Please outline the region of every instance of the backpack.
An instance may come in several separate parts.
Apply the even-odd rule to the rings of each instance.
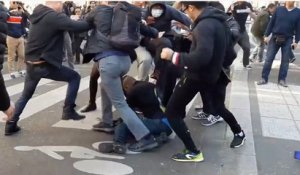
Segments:
[[[234,51],[234,46],[235,46],[239,39],[241,34],[240,29],[240,27],[236,20],[231,16],[229,16],[225,22],[226,36],[227,36],[226,41],[226,48],[224,60],[223,67],[227,68],[230,67],[233,62],[237,56],[237,54],[235,50]]]
[[[141,9],[137,7],[126,2],[122,1],[123,2],[118,2],[114,7],[113,11],[113,15],[110,34],[108,38],[110,43],[113,47],[117,49],[126,51],[134,49],[138,47],[140,43],[140,24],[142,15],[141,10]]]

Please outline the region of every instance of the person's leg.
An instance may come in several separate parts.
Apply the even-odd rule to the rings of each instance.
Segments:
[[[274,37],[272,37],[269,42],[267,52],[267,56],[263,67],[262,74],[262,79],[266,81],[267,82],[268,82],[268,78],[272,67],[273,62],[278,51],[280,47],[275,43],[275,41]]]
[[[234,148],[239,147],[244,144],[245,139],[245,135],[233,114],[226,108],[225,103],[226,92],[226,88],[229,82],[229,80],[226,76],[225,74],[221,74],[220,78],[216,84],[212,89],[212,100],[214,101],[215,109],[216,107],[216,112],[223,117],[223,118],[227,123],[230,127],[234,135],[234,138],[230,145],[231,148]]]
[[[152,60],[152,56],[150,54],[144,47],[141,46],[135,49],[135,50],[137,57],[138,79],[140,81],[147,81],[149,77],[148,76],[151,68]]]
[[[16,103],[15,108],[15,112],[11,120],[6,123],[5,130],[5,135],[10,135],[14,134],[20,130],[20,129],[17,125],[18,120],[19,122],[19,118],[24,109],[26,105],[33,95],[37,85],[39,82],[42,76],[47,74],[48,72],[47,68],[38,66],[28,65],[27,68],[27,73],[25,77],[25,79],[24,88],[21,96]]]
[[[173,130],[185,145],[185,149],[183,152],[173,155],[172,159],[176,161],[193,162],[200,162],[204,160],[203,155],[199,149],[196,146],[191,136],[190,131],[184,122],[186,105],[191,101],[198,91],[199,83],[186,78],[182,78],[176,87],[172,96],[167,106],[166,114],[168,118],[169,123]]]
[[[251,60],[254,61],[255,60],[258,54],[259,44],[256,37],[252,35],[251,34],[251,38],[250,36],[252,42],[256,45],[255,46],[251,52],[250,58],[250,62]]]
[[[18,58],[17,71],[20,72],[21,76],[23,76],[23,73],[21,72],[23,69],[25,61],[25,56],[24,43],[25,45],[24,40],[24,38],[22,37],[18,39],[19,43],[18,41],[17,52]]]
[[[243,63],[244,67],[248,66],[249,64],[250,48],[250,44],[249,37],[247,31],[246,31],[244,32],[243,32],[239,41],[238,42],[238,43],[241,47],[243,50]]]
[[[263,40],[263,39],[262,37],[259,41],[258,54],[258,61],[261,62],[263,61],[264,54],[265,44]]]
[[[100,76],[100,74],[98,68],[98,63],[94,63],[90,76],[89,87],[90,98],[89,103],[81,112],[88,112],[93,111],[97,109],[96,100],[97,93],[98,87],[98,80]]]
[[[67,66],[72,69],[74,69],[74,58],[72,50],[72,43],[71,38],[69,32],[65,31],[64,34],[64,46],[66,54],[66,58]]]
[[[190,133],[183,119],[185,118],[186,112],[185,113],[186,106],[194,97],[197,93],[198,91],[197,87],[200,86],[190,79],[182,78],[176,87],[172,96],[167,106],[166,113],[166,115],[170,124],[174,131],[177,135],[183,142],[185,146],[189,151],[198,153],[199,152],[193,141]]]
[[[101,76],[101,87],[107,94],[107,95],[114,106],[119,113],[124,122],[128,127],[132,134],[135,136],[136,140],[140,140],[149,134],[149,131],[144,125],[138,117],[128,105],[125,100],[121,82],[121,76],[128,72],[131,64],[130,58],[128,56],[124,57],[116,56],[110,56],[100,60],[99,69]],[[105,122],[107,121],[102,121]]]
[[[14,37],[7,36],[7,50],[8,54],[7,57],[8,73],[11,74],[12,79],[13,78],[15,78],[15,74],[14,76],[13,73],[15,70],[14,68],[15,64],[15,60],[17,45],[18,44],[17,39],[13,38]]]
[[[79,115],[74,109],[76,105],[75,106],[75,101],[77,97],[79,87],[80,83],[81,77],[77,72],[67,67],[63,66],[61,68],[57,68],[52,66],[49,66],[49,72],[50,73],[45,76],[42,77],[44,78],[48,78],[57,81],[61,81],[66,82],[69,84],[68,85],[65,102],[64,103],[64,107],[62,119],[65,120],[73,119],[74,120],[80,120],[84,118],[85,118],[85,116]]]
[[[289,61],[291,54],[291,49],[292,39],[288,39],[286,42],[281,48],[282,55],[280,68],[279,73],[278,81],[281,82],[279,81],[283,81],[285,82],[288,72],[289,65]]]

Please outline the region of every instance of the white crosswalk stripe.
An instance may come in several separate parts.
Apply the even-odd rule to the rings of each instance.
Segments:
[[[23,112],[20,117],[20,120],[26,119],[27,118],[61,101],[65,99],[65,96],[67,88],[68,85],[63,85],[65,86],[60,87],[43,94],[33,98],[28,102]],[[79,93],[85,90],[89,87],[89,81],[90,77],[88,76],[89,77],[82,78],[78,93]],[[0,116],[0,121],[4,118],[4,114],[1,113]]]

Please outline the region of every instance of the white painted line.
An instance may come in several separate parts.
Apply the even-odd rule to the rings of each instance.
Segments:
[[[78,129],[87,130],[91,130],[93,125],[99,123],[99,119],[101,116],[101,111],[99,108],[101,105],[101,97],[99,97],[98,99],[97,97],[96,103],[98,108],[97,110],[86,113],[83,114],[87,117],[85,119],[78,121],[70,120],[64,121],[66,120],[62,120],[53,125],[52,126],[52,127],[67,128]],[[84,107],[79,110],[79,111],[84,108]],[[115,110],[113,107],[113,111]]]
[[[12,86],[7,87],[7,91],[10,96],[12,96],[18,94],[22,92],[24,88],[24,83],[20,83]],[[47,79],[41,79],[41,80],[37,86],[37,87],[53,82],[53,80]]]
[[[51,106],[65,99],[67,88],[68,85],[65,85],[61,87],[43,94],[31,99],[27,104],[23,112],[20,117],[20,120],[26,119],[27,118]],[[89,86],[89,81],[90,77],[88,76],[89,77],[82,78],[81,81],[78,93],[79,93],[88,88]],[[0,114],[0,123],[4,117],[4,115],[2,114]]]

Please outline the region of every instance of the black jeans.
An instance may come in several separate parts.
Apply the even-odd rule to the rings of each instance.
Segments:
[[[74,106],[78,91],[81,77],[80,76],[77,72],[67,67],[63,66],[60,68],[55,67],[46,63],[42,63],[44,64],[37,65],[27,64],[27,75],[26,73],[24,88],[21,96],[16,103],[16,107],[14,116],[13,117],[12,121],[18,121],[20,116],[24,109],[27,103],[31,98],[35,91],[37,85],[41,79],[42,78],[53,79],[51,80],[67,82],[69,84],[68,85],[65,102],[65,107],[75,108],[74,107]]]
[[[89,103],[92,104],[96,103],[96,98],[98,87],[98,80],[100,76],[100,73],[98,67],[98,63],[94,63],[90,76],[89,89],[90,94],[90,98]]]
[[[183,76],[180,81],[176,87],[174,92],[167,106],[166,113],[170,124],[174,131],[177,135],[183,142],[185,146],[189,151],[196,152],[198,151],[192,139],[189,131],[184,121],[186,114],[186,106],[194,97],[197,93],[201,91],[201,92],[208,93],[211,98],[209,99],[212,104],[217,106],[212,110],[213,114],[217,113],[223,117],[225,121],[229,124],[233,132],[237,133],[241,131],[241,129],[234,117],[226,108],[224,102],[225,101],[226,87],[228,83],[228,79],[227,82],[222,75],[216,83],[211,84],[201,81],[188,78]]]

